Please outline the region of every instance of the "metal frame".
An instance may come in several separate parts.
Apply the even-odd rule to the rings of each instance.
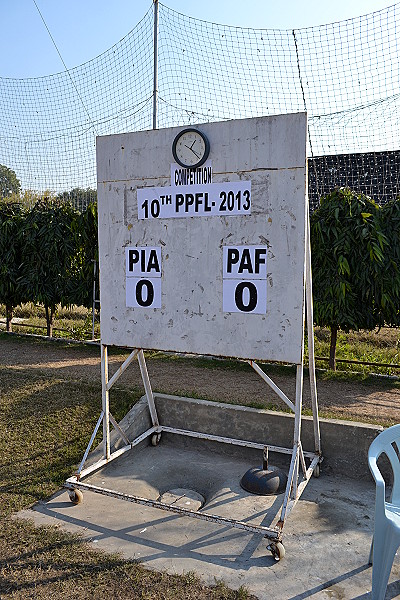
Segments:
[[[108,378],[108,353],[106,345],[101,343],[102,410],[76,474],[65,481],[65,487],[71,490],[86,490],[190,517],[227,525],[243,530],[264,535],[271,543],[269,547],[276,558],[282,557],[277,545],[282,539],[284,523],[299,499],[314,471],[319,475],[319,465],[322,460],[315,371],[311,261],[308,198],[306,194],[305,242],[303,296],[303,324],[305,317],[305,304],[307,312],[309,366],[315,446],[313,453],[303,451],[301,440],[304,352],[304,328],[301,346],[301,361],[296,366],[296,393],[294,402],[274,383],[253,360],[247,361],[255,371],[286,404],[295,413],[293,448],[283,448],[267,444],[262,444],[165,426],[160,424],[145,360],[143,349],[134,349],[110,380]],[[162,432],[188,436],[228,444],[291,455],[289,474],[280,516],[274,527],[255,526],[244,522],[195,511],[136,496],[123,493],[82,482],[82,479],[129,451],[147,438],[155,436],[156,444]],[[138,361],[152,423],[152,427],[130,442],[109,411],[109,392],[112,387],[136,357]],[[153,0],[154,12],[153,99],[153,129],[157,129],[158,87],[158,26],[159,0]],[[103,458],[94,464],[84,468],[89,453],[101,424],[103,428]],[[126,445],[111,454],[110,423]],[[310,461],[308,468],[305,459]]]
[[[296,365],[296,395],[293,403],[253,360],[247,361],[255,371],[287,405],[294,413],[294,427],[293,448],[287,448],[241,440],[171,427],[162,425],[159,421],[144,354],[142,349],[134,349],[112,377],[108,380],[108,354],[106,345],[101,344],[102,410],[76,474],[65,481],[65,487],[71,490],[77,489],[90,491],[147,506],[176,513],[181,515],[228,525],[242,530],[261,534],[271,542],[271,547],[282,540],[283,528],[287,518],[299,499],[314,472],[317,476],[322,458],[315,373],[311,262],[308,209],[306,220],[304,298],[307,309],[307,320],[310,379],[315,447],[313,451],[304,451],[301,442],[304,352],[304,338],[302,342],[301,363]],[[163,431],[164,432],[233,445],[291,455],[287,485],[279,518],[274,527],[252,525],[232,519],[224,518],[203,512],[197,512],[145,498],[99,487],[82,481],[86,477],[130,450],[149,437],[155,436],[156,443]],[[152,424],[150,428],[134,439],[129,440],[109,411],[109,396],[110,390],[134,359],[138,360]],[[84,469],[86,461],[101,424],[103,428],[103,458]],[[110,424],[114,427],[120,438],[125,442],[125,446],[111,453]],[[306,313],[303,307],[303,318]],[[310,462],[307,468],[306,459]]]

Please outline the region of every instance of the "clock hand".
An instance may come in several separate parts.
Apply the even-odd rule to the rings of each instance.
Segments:
[[[189,149],[194,153],[197,158],[200,158],[200,155],[196,153],[193,149],[193,146],[195,142],[193,142],[192,146],[189,146],[185,144],[185,147]]]
[[[194,148],[190,148],[193,153],[194,153],[197,158],[200,158],[200,155],[196,153],[193,149]]]

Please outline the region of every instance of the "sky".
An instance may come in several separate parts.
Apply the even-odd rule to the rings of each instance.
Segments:
[[[21,79],[39,77],[65,71],[64,63],[69,70],[94,58],[115,44],[134,28],[152,6],[152,0],[0,0],[1,27],[0,48],[0,77]],[[305,2],[298,0],[221,0],[163,0],[163,4],[183,14],[217,23],[243,27],[275,29],[288,29],[309,27],[349,19],[383,9],[394,4],[394,0],[309,0]],[[62,57],[62,61],[43,22],[39,10]]]

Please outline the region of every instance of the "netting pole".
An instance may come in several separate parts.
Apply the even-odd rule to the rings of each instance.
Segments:
[[[153,66],[153,129],[157,129],[157,119],[158,97],[158,28],[159,8],[159,4],[158,0],[153,0],[154,4],[154,38],[153,45],[154,43]]]
[[[293,28],[292,34],[294,41],[297,63],[298,72],[300,85],[302,94],[304,109],[307,114],[308,114],[306,101],[301,70],[299,54],[297,40],[295,31]],[[309,125],[307,120],[307,129],[311,155],[312,163],[315,174],[315,178],[318,200],[320,196],[318,186],[318,175],[316,171],[316,168],[313,151],[311,135]]]

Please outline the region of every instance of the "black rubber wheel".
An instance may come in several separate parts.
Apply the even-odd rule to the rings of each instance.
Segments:
[[[68,489],[68,493],[70,501],[75,505],[80,504],[83,500],[83,493],[78,489]]]
[[[280,542],[273,542],[268,547],[272,554],[275,560],[278,561],[282,560],[285,556],[285,550],[284,545]]]
[[[319,478],[320,476],[320,464],[318,463],[315,467],[313,472],[313,476],[316,478]]]
[[[160,441],[161,437],[161,433],[156,433],[152,435],[151,439],[151,443],[153,446],[157,446]]]

